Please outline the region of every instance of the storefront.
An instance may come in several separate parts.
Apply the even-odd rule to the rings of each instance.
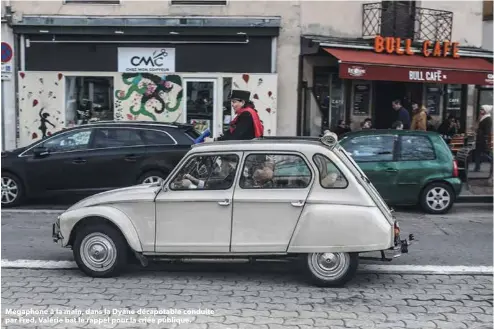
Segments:
[[[303,135],[317,135],[326,129],[334,129],[340,119],[349,123],[352,130],[358,130],[365,119],[371,118],[374,128],[381,129],[390,128],[396,119],[396,114],[392,107],[392,101],[399,99],[411,113],[411,103],[415,102],[426,107],[433,124],[437,127],[448,115],[453,115],[459,120],[461,133],[469,131],[474,121],[478,105],[483,103],[492,104],[492,52],[462,47],[458,43],[426,41],[420,43],[394,38],[383,38],[378,36],[370,40],[366,39],[354,40],[350,39],[306,37],[302,38],[303,78],[307,87],[301,90],[302,103],[300,116],[302,124],[300,130]]]
[[[275,17],[255,18],[127,18],[84,18],[54,17],[48,18],[24,17],[22,22],[14,26],[14,32],[19,36],[21,47],[18,70],[19,108],[18,147],[27,145],[64,128],[97,120],[137,120],[194,123],[199,130],[210,128],[214,136],[220,136],[233,114],[228,99],[231,89],[245,89],[249,91],[264,124],[266,135],[276,135],[277,75],[275,71],[276,40],[279,33],[280,19]]]

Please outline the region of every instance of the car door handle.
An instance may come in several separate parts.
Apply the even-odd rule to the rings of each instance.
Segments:
[[[74,164],[83,164],[87,162],[87,160],[79,158],[74,160],[71,162]]]
[[[228,199],[223,200],[225,201],[219,201],[218,204],[222,206],[226,206],[230,205],[230,200]]]
[[[396,169],[390,168],[388,168],[384,171],[389,172],[398,172],[398,170]]]
[[[291,205],[295,207],[302,207],[304,205],[304,201],[300,200],[301,201],[295,201],[291,202]]]
[[[132,154],[130,155],[125,156],[125,161],[130,161],[132,162],[137,160],[138,158],[139,157],[133,154]]]

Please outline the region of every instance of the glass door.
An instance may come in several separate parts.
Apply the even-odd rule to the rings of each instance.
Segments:
[[[201,133],[207,129],[210,129],[212,136],[216,135],[215,126],[217,119],[215,115],[216,109],[218,108],[217,101],[217,83],[216,79],[207,79],[191,78],[189,79],[184,79],[186,99],[185,100],[184,115],[186,123],[193,124],[196,130]]]

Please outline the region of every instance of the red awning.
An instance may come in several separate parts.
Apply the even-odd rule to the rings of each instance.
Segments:
[[[486,60],[481,58],[477,58],[425,57],[419,54],[411,55],[403,55],[381,54],[366,50],[359,50],[324,48],[325,51],[334,56],[340,60],[339,71],[340,78],[351,79],[396,81],[432,83],[455,84],[493,85],[493,64]]]

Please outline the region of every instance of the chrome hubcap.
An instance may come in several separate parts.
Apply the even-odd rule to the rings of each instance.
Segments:
[[[115,245],[111,239],[106,234],[95,232],[86,236],[81,243],[80,254],[82,262],[90,269],[94,271],[105,271],[111,268],[116,261],[117,253]]]
[[[441,187],[436,187],[428,191],[426,198],[426,201],[429,207],[434,210],[442,210],[448,207],[450,203],[451,199],[450,195],[447,190]]]
[[[343,276],[348,269],[350,265],[350,255],[347,253],[315,253],[310,255],[309,261],[309,265],[314,275],[324,280],[336,280]]]
[[[161,177],[155,176],[148,176],[150,177],[146,177],[143,181],[142,184],[152,184],[157,183],[162,184],[163,180]]]
[[[6,177],[2,177],[2,179],[1,200],[2,204],[9,204],[13,202],[17,199],[18,195],[18,187],[16,183],[13,179]]]

